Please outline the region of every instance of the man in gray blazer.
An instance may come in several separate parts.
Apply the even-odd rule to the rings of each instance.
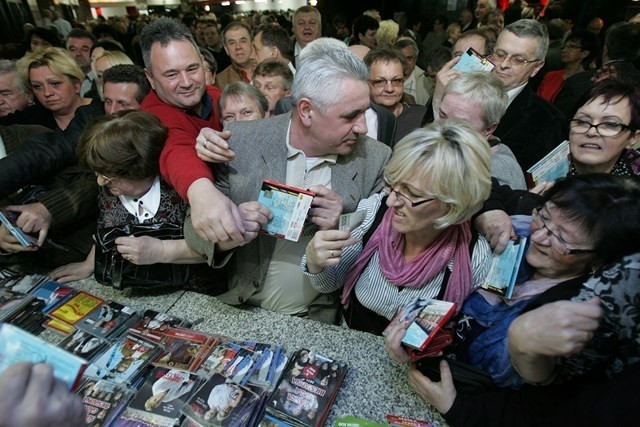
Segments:
[[[392,152],[387,146],[366,136],[367,130],[364,113],[369,106],[367,67],[346,48],[330,44],[324,44],[320,41],[312,53],[301,60],[293,83],[292,94],[295,106],[291,113],[256,121],[231,124],[228,129],[232,133],[227,145],[237,154],[235,160],[218,167],[217,185],[238,205],[249,206],[256,200],[264,178],[312,190],[316,193],[304,232],[297,243],[262,235],[235,250],[231,258],[228,253],[217,253],[215,245],[201,239],[186,221],[185,236],[189,245],[203,256],[213,267],[229,263],[229,291],[217,297],[222,301],[236,306],[245,303],[288,314],[304,316],[331,323],[338,322],[338,301],[331,295],[322,295],[315,291],[299,267],[304,249],[316,230],[337,228],[340,213],[354,211],[359,201],[383,188],[383,168]],[[205,160],[215,160],[214,150],[223,142],[216,133],[202,131],[196,144],[199,157]],[[265,207],[254,202],[256,212]],[[246,208],[241,208],[244,215],[252,215]]]

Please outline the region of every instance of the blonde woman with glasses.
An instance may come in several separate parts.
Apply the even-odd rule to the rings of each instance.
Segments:
[[[435,298],[462,304],[469,294],[482,283],[488,271],[491,255],[488,243],[471,228],[470,219],[490,193],[490,154],[488,145],[476,131],[461,121],[443,120],[411,133],[398,143],[384,172],[389,194],[378,194],[360,202],[358,209],[366,211],[364,222],[351,233],[340,230],[318,231],[307,247],[301,266],[318,292],[329,293],[341,289],[347,324],[352,328],[380,334],[398,310],[418,298]]]

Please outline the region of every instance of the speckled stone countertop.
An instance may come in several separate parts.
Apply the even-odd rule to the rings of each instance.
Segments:
[[[73,286],[106,299],[110,299],[140,309],[152,309],[169,313],[193,321],[203,320],[192,329],[212,333],[223,334],[234,338],[276,343],[282,346],[290,353],[300,348],[308,348],[330,357],[344,361],[348,364],[349,370],[325,426],[333,426],[337,417],[351,415],[386,424],[385,416],[389,413],[429,421],[436,426],[447,426],[436,410],[424,402],[408,384],[406,365],[398,364],[387,355],[382,338],[367,333],[351,330],[344,326],[335,326],[305,319],[288,316],[252,307],[239,308],[226,305],[209,296],[183,291],[160,295],[133,295],[97,284],[92,278],[72,283]]]

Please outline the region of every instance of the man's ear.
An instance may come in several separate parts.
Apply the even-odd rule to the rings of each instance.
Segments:
[[[587,50],[583,50],[582,52],[581,50],[581,59],[583,60],[591,54],[591,51]]]
[[[544,60],[540,60],[536,65],[534,68],[534,69],[530,75],[529,78],[534,77],[540,70],[540,69],[544,66],[545,62]]]
[[[153,77],[151,72],[146,68],[145,67],[144,72],[146,77],[149,82],[152,89],[155,90],[155,87]]]
[[[299,100],[295,109],[302,123],[306,127],[311,127],[312,117],[314,113],[313,110],[313,106],[308,98],[303,98]]]
[[[498,123],[494,123],[485,129],[484,134],[487,139],[491,136],[497,127],[498,125]]]

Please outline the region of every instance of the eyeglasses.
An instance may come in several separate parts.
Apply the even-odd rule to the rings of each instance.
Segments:
[[[584,249],[572,248],[559,236],[549,228],[550,219],[545,217],[542,212],[545,207],[540,207],[533,210],[532,215],[533,222],[539,230],[545,229],[552,247],[557,251],[564,255],[574,255],[590,253],[594,253],[596,249]]]
[[[573,44],[571,43],[567,43],[562,46],[562,49],[566,48],[573,49],[577,49],[582,50],[582,47],[579,45]]]
[[[616,136],[626,130],[630,129],[630,126],[624,124],[613,122],[604,122],[597,124],[593,124],[587,121],[578,119],[572,119],[570,122],[570,130],[575,133],[581,134],[585,134],[590,131],[591,128],[595,128],[599,135],[605,137],[611,137]]]
[[[402,78],[394,78],[396,79],[389,80],[385,79],[381,79],[369,80],[370,83],[374,88],[381,89],[386,87],[389,82],[394,87],[400,87],[404,85],[404,79]]]
[[[537,62],[541,61],[538,59],[528,60],[520,56],[513,56],[501,50],[499,50],[491,54],[487,57],[494,62],[504,62],[510,60],[512,64],[518,67],[522,67],[528,64]]]
[[[431,201],[436,200],[436,198],[431,198],[422,200],[414,201],[413,199],[399,191],[398,188],[401,184],[392,185],[387,182],[387,187],[391,192],[395,193],[397,197],[401,197],[403,199],[413,208]]]

